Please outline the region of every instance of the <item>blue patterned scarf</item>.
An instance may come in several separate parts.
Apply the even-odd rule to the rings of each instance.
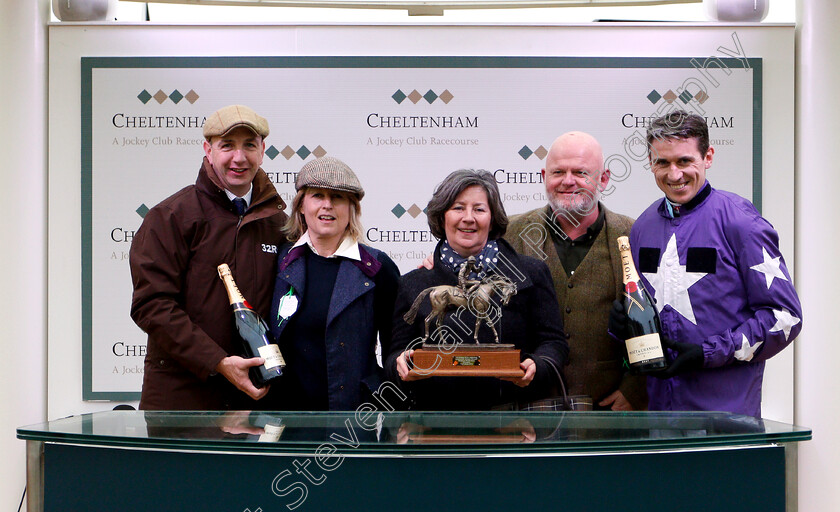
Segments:
[[[481,270],[478,274],[471,272],[468,278],[472,280],[481,280],[489,273],[495,270],[498,262],[498,256],[499,250],[498,243],[494,240],[489,240],[481,251],[476,257],[476,264],[481,266]],[[468,259],[461,256],[449,245],[448,241],[444,240],[441,249],[441,254],[440,259],[444,267],[457,274]]]

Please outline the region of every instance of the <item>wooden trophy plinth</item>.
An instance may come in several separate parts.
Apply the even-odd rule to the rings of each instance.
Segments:
[[[412,363],[410,372],[416,375],[428,376],[489,377],[522,378],[525,373],[520,367],[520,350],[515,348],[513,344],[483,344],[461,345],[443,350],[439,345],[431,344],[424,344],[422,348],[415,350],[412,356]]]

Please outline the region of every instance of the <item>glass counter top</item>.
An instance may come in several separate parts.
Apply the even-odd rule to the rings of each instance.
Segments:
[[[312,453],[320,446],[328,444],[343,448],[352,447],[354,453],[393,456],[433,454],[487,454],[584,452],[672,449],[754,445],[811,440],[811,430],[779,422],[723,412],[439,412],[245,412],[106,411],[69,417],[17,429],[17,437],[24,440],[57,443],[174,450],[274,453]]]

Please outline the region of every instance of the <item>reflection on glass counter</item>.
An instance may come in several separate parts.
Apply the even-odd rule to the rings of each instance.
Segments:
[[[179,448],[199,451],[218,450],[257,452],[310,452],[325,443],[352,448],[362,453],[438,453],[451,451],[470,452],[610,451],[636,449],[680,448],[777,443],[808,440],[812,436],[809,429],[768,420],[719,412],[643,412],[623,413],[601,412],[348,412],[344,413],[300,412],[202,412],[111,411],[70,417],[17,429],[19,438],[30,440],[154,448]]]
[[[638,412],[626,413],[582,411],[494,412],[383,412],[367,409],[353,412],[200,412],[112,411],[74,416],[17,429],[18,437],[27,441],[29,510],[39,512],[74,510],[120,510],[126,512],[157,510],[315,510],[401,510],[406,512],[484,510],[539,510],[561,506],[564,511],[618,510],[673,511],[675,502],[680,510],[731,510],[734,505],[741,512],[783,511],[794,492],[797,442],[811,439],[811,430],[768,420],[717,412]],[[650,493],[652,479],[662,475],[679,475]],[[128,497],[120,491],[128,482],[137,490]]]

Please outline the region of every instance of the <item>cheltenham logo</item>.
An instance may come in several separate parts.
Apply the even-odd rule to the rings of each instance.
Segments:
[[[142,218],[146,218],[145,217],[149,211],[149,208],[143,203],[135,210],[138,215]]]
[[[525,145],[517,153],[523,158],[521,159],[526,160],[532,156],[536,156],[539,160],[543,160],[547,156],[548,151],[542,144],[534,150]]]
[[[413,218],[417,218],[421,213],[426,213],[426,210],[421,208],[415,204],[413,204],[407,209],[399,203],[390,211],[396,216],[394,217],[400,218],[407,213]]]
[[[273,161],[278,155],[282,155],[288,161],[296,155],[303,161],[311,155],[313,155],[317,158],[321,158],[327,154],[327,151],[319,145],[314,150],[310,150],[304,145],[300,146],[297,150],[293,149],[290,145],[286,145],[282,150],[278,150],[274,145],[272,145],[266,149],[265,154]]]
[[[430,105],[439,99],[443,103],[448,104],[454,97],[450,91],[446,90],[439,94],[439,95],[430,89],[424,94],[419,93],[416,89],[406,95],[402,90],[398,89],[391,97],[397,104],[400,104],[407,99],[416,105],[422,98]]]
[[[168,99],[174,103],[177,104],[185,99],[191,104],[194,104],[200,96],[192,89],[184,95],[179,91],[177,89],[168,94],[161,90],[159,90],[153,94],[144,89],[137,97],[143,104],[147,104],[152,98],[160,104],[163,104]]]
[[[699,90],[696,94],[692,94],[687,90],[683,90],[679,95],[671,90],[669,89],[666,93],[660,94],[657,90],[653,89],[647,96],[647,98],[653,105],[663,99],[669,104],[671,104],[678,99],[681,100],[683,104],[687,104],[691,101],[694,100],[701,104],[709,99],[709,95],[703,90]]]

